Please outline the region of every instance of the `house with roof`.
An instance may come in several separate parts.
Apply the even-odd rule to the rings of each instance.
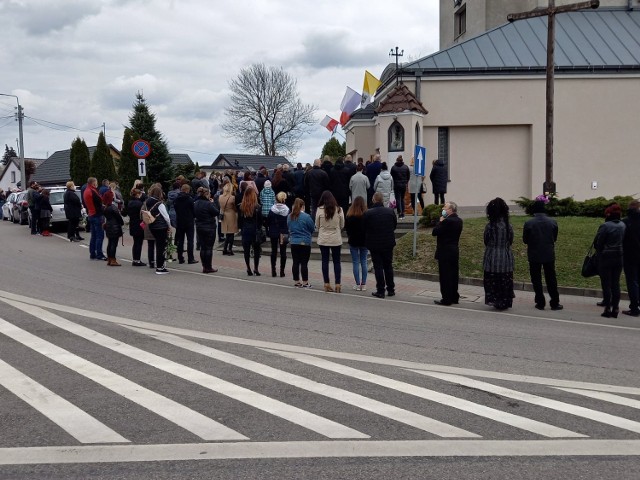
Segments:
[[[412,156],[416,144],[427,147],[427,173],[433,159],[442,159],[448,168],[449,182],[447,198],[462,205],[480,206],[499,195],[509,203],[521,196],[531,197],[542,193],[545,176],[545,151],[546,17],[536,17],[503,24],[488,31],[396,69],[395,64],[387,67],[381,76],[382,84],[377,91],[375,104],[354,114],[346,125],[347,151],[357,150],[358,155],[366,158],[378,148],[384,160],[393,162],[399,153],[407,160]],[[556,15],[554,175],[559,197],[573,196],[578,200],[599,196],[612,197],[619,194],[640,195],[640,184],[637,166],[640,159],[640,135],[636,134],[640,108],[640,9],[600,8]]]
[[[205,167],[210,171],[217,171],[230,169],[237,170],[245,170],[256,171],[263,167],[267,168],[270,171],[274,170],[278,164],[288,164],[293,166],[285,156],[273,156],[242,154],[229,154],[221,153],[216,158],[210,167]]]
[[[12,191],[22,187],[21,176],[21,161],[19,157],[14,157],[9,160],[0,173],[0,189],[6,192]],[[37,169],[46,159],[32,158],[25,158],[25,161],[33,162]]]
[[[42,187],[64,186],[70,178],[70,149],[56,151],[51,155],[36,169],[36,173],[30,179],[37,181]],[[119,150],[111,144],[108,144],[110,154],[117,168],[121,155]],[[97,146],[88,147],[90,158],[92,157]]]

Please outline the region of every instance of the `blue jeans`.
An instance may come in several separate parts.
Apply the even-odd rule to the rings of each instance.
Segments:
[[[104,238],[104,231],[102,227],[103,219],[103,215],[88,216],[88,221],[90,226],[90,230],[91,236],[89,246],[91,259],[104,257],[104,253],[102,251],[102,246]]]
[[[357,247],[349,246],[352,259],[353,273],[356,285],[365,285],[367,278],[367,260],[368,252],[367,248],[363,247]],[[362,281],[360,280],[362,275]]]

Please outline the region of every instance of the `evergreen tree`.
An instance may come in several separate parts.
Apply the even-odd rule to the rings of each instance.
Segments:
[[[13,158],[18,157],[18,156],[14,149],[5,144],[5,152],[2,160],[2,164],[5,165]]]
[[[99,184],[105,179],[112,181],[117,181],[114,162],[104,136],[103,132],[100,132],[96,149],[91,160],[91,176],[97,178]]]
[[[78,186],[80,186],[86,183],[87,179],[90,175],[90,166],[91,162],[89,150],[84,140],[78,137],[73,142],[71,146],[70,159],[70,168],[69,175],[72,181]]]
[[[118,172],[119,176],[120,189],[126,205],[127,201],[128,203],[130,191],[134,184],[135,180],[139,178],[138,173],[139,172],[137,162],[138,161],[132,151],[132,146],[136,138],[130,128],[125,128],[123,138],[119,170]]]
[[[147,180],[152,183],[160,182],[166,190],[169,188],[171,181],[175,178],[173,167],[166,142],[161,133],[157,131],[155,126],[156,120],[155,114],[151,113],[146,103],[146,101],[142,93],[138,92],[136,95],[136,102],[133,106],[134,110],[129,118],[130,128],[134,135],[149,142],[151,146],[151,154],[146,158]]]
[[[346,154],[346,143],[340,143],[334,136],[328,141],[326,142],[322,150],[320,158],[322,158],[326,155],[329,155],[334,162],[338,157],[344,157]]]
[[[194,172],[195,164],[191,161],[186,164],[182,165],[176,165],[174,168],[174,173],[176,178],[181,175],[188,179],[190,179],[194,176]]]

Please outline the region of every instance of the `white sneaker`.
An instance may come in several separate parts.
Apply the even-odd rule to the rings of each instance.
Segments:
[[[169,273],[168,269],[164,268],[158,269],[157,267],[155,273],[160,275],[163,274],[167,274]]]
[[[353,288],[353,290],[359,291],[360,290],[360,286],[358,285],[354,285]]]
[[[361,284],[363,285],[360,285],[360,291],[366,291],[367,289],[365,284]]]

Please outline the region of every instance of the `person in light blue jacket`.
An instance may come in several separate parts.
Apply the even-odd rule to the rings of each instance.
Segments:
[[[305,203],[301,198],[297,198],[294,202],[291,212],[287,220],[292,259],[292,274],[295,282],[294,286],[298,288],[311,288],[308,279],[308,263],[310,258],[312,237],[315,227],[314,222],[310,215],[305,212]],[[299,280],[302,276],[302,282]]]

